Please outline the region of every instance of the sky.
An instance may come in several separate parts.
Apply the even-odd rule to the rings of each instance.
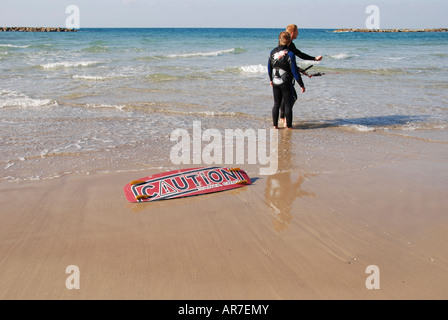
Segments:
[[[0,26],[67,27],[66,20],[72,15],[65,11],[70,4],[79,8],[79,24],[80,28],[105,27],[207,27],[226,28],[230,27],[247,28],[282,28],[291,23],[296,24],[301,28],[365,28],[367,20],[372,21],[372,12],[365,13],[368,5],[375,5],[380,13],[374,17],[381,29],[400,28],[427,28],[448,27],[447,19],[448,13],[448,0],[335,0],[140,0],[0,0]]]

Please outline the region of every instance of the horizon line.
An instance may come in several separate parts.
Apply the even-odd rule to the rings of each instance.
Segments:
[[[137,26],[130,27],[122,26],[124,27],[108,26],[90,26],[84,27],[76,28],[76,30],[87,29],[286,29],[283,27],[214,27],[174,26],[147,26],[135,27]],[[389,27],[391,28],[386,28],[374,29],[377,30],[383,30],[406,29],[412,30],[435,29],[447,29],[447,27],[423,27],[419,28],[401,27]],[[320,29],[324,30],[339,29],[365,29],[367,28],[351,27],[300,27],[297,29]],[[0,26],[0,28],[62,28],[66,29],[66,26]]]

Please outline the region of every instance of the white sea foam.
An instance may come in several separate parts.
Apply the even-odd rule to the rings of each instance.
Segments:
[[[189,114],[196,114],[204,116],[212,117],[223,116],[235,116],[236,114],[236,112],[228,112],[210,111],[206,111],[202,112],[192,112]]]
[[[99,104],[87,104],[86,107],[91,108],[109,108],[116,109],[121,111],[127,106],[125,105],[117,105]]]
[[[71,78],[75,79],[84,80],[88,80],[99,81],[106,80],[109,78],[105,77],[98,76],[80,75],[75,75]]]
[[[11,163],[7,163],[7,164],[4,169],[5,169],[5,170],[10,168],[11,167],[15,165],[15,163],[13,162]]]
[[[246,73],[266,73],[267,71],[267,67],[260,64],[258,65],[253,65],[241,66],[238,68],[242,71]]]
[[[40,65],[45,69],[66,68],[85,67],[94,66],[100,63],[101,62],[95,61],[85,61],[69,62],[65,61],[67,62],[61,62],[51,63]]]
[[[49,99],[36,99],[29,97],[23,93],[13,92],[2,92],[0,95],[0,108],[9,107],[33,107],[52,106],[56,106],[57,104],[56,102]]]
[[[332,59],[338,60],[342,60],[349,59],[356,57],[357,55],[352,54],[352,55],[342,52],[344,53],[333,54],[335,55],[329,55],[328,57]]]
[[[342,127],[348,130],[348,131],[363,132],[373,132],[377,130],[373,127],[371,127],[363,125],[343,125]]]
[[[308,65],[306,66],[313,65],[319,65],[320,63],[320,61],[308,60],[301,60],[297,59],[297,64],[304,65]]]
[[[32,45],[26,45],[22,46],[9,44],[0,44],[0,47],[18,48],[27,48],[31,46]]]
[[[208,52],[199,52],[193,53],[177,54],[167,55],[168,58],[184,58],[195,57],[199,57],[204,56],[202,57],[215,56],[219,56],[225,54],[231,53],[235,53],[236,52],[236,48],[232,48],[232,49],[221,50]]]

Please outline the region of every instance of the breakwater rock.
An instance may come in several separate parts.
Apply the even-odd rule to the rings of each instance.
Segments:
[[[338,29],[333,32],[355,32],[376,33],[389,33],[408,32],[448,32],[448,28],[443,28],[423,29],[363,29],[350,28],[346,29]]]
[[[66,28],[58,27],[0,27],[0,32],[77,32],[77,30],[75,29]]]

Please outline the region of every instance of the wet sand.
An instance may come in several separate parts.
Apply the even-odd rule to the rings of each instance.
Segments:
[[[293,130],[294,141],[304,141],[292,146],[292,152],[280,152],[280,172],[272,176],[262,176],[252,167],[248,170],[254,181],[253,185],[236,190],[197,197],[142,204],[127,203],[122,190],[125,184],[148,173],[117,173],[89,176],[71,175],[48,181],[0,184],[0,299],[448,299],[448,218],[446,214],[448,182],[448,153],[445,142],[432,142],[417,138],[406,138],[406,143],[394,135],[368,133],[382,141],[382,145],[397,149],[393,156],[381,156],[374,147],[359,143],[340,154],[306,144],[310,136],[317,137],[327,129]],[[372,265],[379,267],[379,290],[367,290],[366,285],[366,268]],[[80,290],[68,290],[66,267],[76,265],[80,271]],[[333,137],[344,136],[349,140],[364,133],[334,133]]]

